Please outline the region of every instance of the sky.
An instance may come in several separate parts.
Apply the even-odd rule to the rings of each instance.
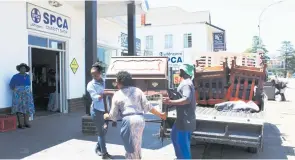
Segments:
[[[275,3],[280,0],[148,0],[149,4],[151,8],[158,7],[178,6],[188,11],[203,11],[205,10],[210,11],[212,24],[217,26],[226,30],[227,51],[242,52],[251,46],[253,36],[258,35],[258,28],[259,16],[264,9],[267,8],[261,17],[261,37],[270,54],[279,54],[278,50],[280,49],[282,41],[291,41],[295,46],[295,0],[283,0],[283,2],[267,7],[271,4]]]

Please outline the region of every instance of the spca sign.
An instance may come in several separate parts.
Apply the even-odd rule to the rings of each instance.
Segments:
[[[179,67],[183,62],[183,53],[181,52],[174,53],[172,52],[163,53],[165,52],[160,52],[159,55],[161,56],[168,57],[168,62],[170,67]]]
[[[70,37],[71,35],[71,31],[70,27],[71,23],[71,19],[70,18],[60,14],[51,11],[44,8],[33,5],[34,4],[27,3],[27,28],[39,31],[66,37]]]

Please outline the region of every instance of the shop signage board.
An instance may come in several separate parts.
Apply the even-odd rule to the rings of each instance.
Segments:
[[[175,85],[180,84],[181,78],[179,75],[180,74],[174,74],[173,77],[173,84]]]
[[[74,74],[76,73],[79,67],[79,66],[76,59],[74,58],[71,63],[70,66],[71,69]]]
[[[163,56],[168,57],[168,61],[169,67],[178,67],[182,64],[184,60],[184,56],[183,52],[161,52],[160,51],[159,56]]]
[[[120,40],[121,42],[121,47],[128,49],[128,34],[121,32]],[[136,51],[139,52],[141,51],[141,40],[138,38],[136,38]]]
[[[220,51],[224,51],[226,50],[225,45],[226,45],[225,42],[225,37],[224,32],[220,32],[216,33],[213,33],[213,50],[216,52]]]
[[[70,38],[71,36],[71,19],[68,17],[60,14],[41,7],[28,3],[27,4],[27,28],[30,29],[48,33],[57,35]]]

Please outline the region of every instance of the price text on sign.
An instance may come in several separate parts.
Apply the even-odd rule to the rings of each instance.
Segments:
[[[179,84],[181,79],[182,78],[178,75],[180,74],[174,74],[173,76],[173,80],[174,84]]]

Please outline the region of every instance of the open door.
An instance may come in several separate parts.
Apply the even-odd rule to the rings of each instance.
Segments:
[[[30,79],[30,83],[32,84],[33,81],[32,66],[32,49],[29,45],[28,50],[28,64],[31,69],[30,69],[29,73]],[[32,121],[34,116],[35,115],[32,115],[29,117],[29,121]],[[33,95],[33,85],[32,85],[31,86],[31,91]]]
[[[65,61],[65,53],[66,52],[63,51],[59,52],[59,57],[58,55],[59,63],[59,72],[60,70],[58,77],[59,75],[60,82],[59,84],[60,88],[60,92],[59,96],[60,102],[60,112],[64,113],[68,113],[68,108],[66,98],[67,96],[66,83],[67,85],[66,80],[66,72],[65,67],[66,69],[65,64],[66,64]]]

